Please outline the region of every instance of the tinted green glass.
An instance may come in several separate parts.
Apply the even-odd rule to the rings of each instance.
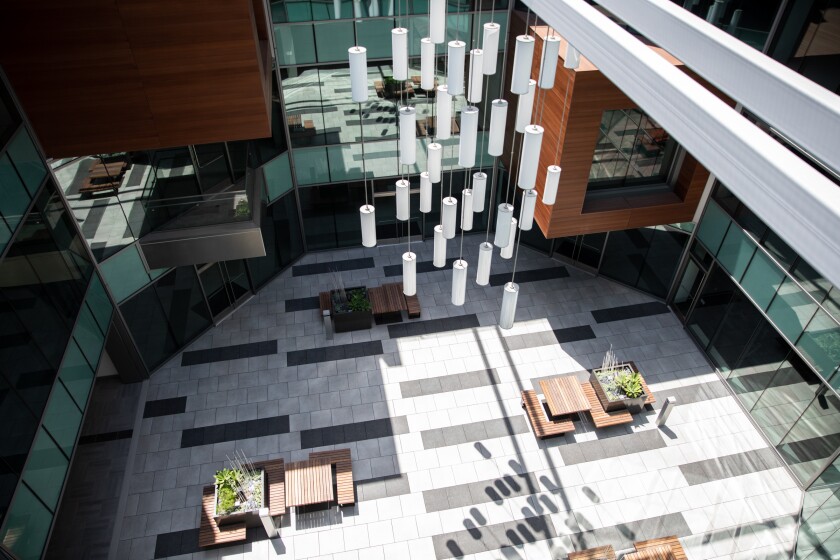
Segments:
[[[43,425],[52,436],[67,456],[71,457],[77,433],[81,424],[82,414],[62,384],[56,383],[43,417]]]
[[[272,202],[291,190],[293,187],[291,171],[288,151],[278,156],[263,166],[265,181],[269,202]]]
[[[294,192],[291,193],[264,209],[260,226],[266,250],[266,256],[248,259],[247,262],[253,283],[257,287],[262,286],[267,282],[285,266],[303,253],[302,235]]]
[[[709,251],[713,254],[717,254],[731,222],[730,218],[714,202],[709,202],[706,210],[702,218],[696,235]]]
[[[61,379],[79,408],[83,409],[86,405],[88,397],[94,378],[94,372],[89,365],[75,341],[71,339],[67,347],[61,367],[59,371],[59,379]]]
[[[291,0],[285,1],[286,12],[288,17],[288,21],[292,22],[307,21],[311,21],[312,17],[311,0],[305,0],[297,1]]]
[[[777,447],[800,482],[804,483],[826,466],[827,460],[836,449],[830,442],[836,441],[840,433],[840,428],[836,420],[840,412],[840,402],[837,397],[832,394],[825,396],[813,399],[781,443]]]
[[[14,230],[20,222],[31,200],[29,195],[11,161],[7,155],[3,155],[0,159],[0,185],[3,195],[0,199],[0,213],[4,218],[9,227]]]
[[[104,345],[104,336],[87,304],[84,304],[81,309],[73,332],[73,336],[90,364],[98,364],[101,352]]]
[[[283,25],[275,26],[275,39],[278,64],[285,65],[305,64],[316,62],[315,41],[311,24]]]
[[[177,268],[158,280],[155,285],[160,301],[179,346],[186,344],[195,336],[210,325],[212,320],[193,266],[186,266]]]
[[[0,215],[0,254],[11,239],[12,233],[6,223]]]
[[[101,270],[108,285],[117,302],[121,302],[138,290],[150,282],[150,277],[143,264],[136,245],[131,245],[101,264]]]
[[[299,149],[294,150],[295,171],[299,185],[306,185],[330,182],[330,176],[326,148],[322,147],[317,148]]]
[[[756,244],[738,227],[730,227],[723,241],[718,254],[718,258],[720,262],[729,273],[739,282],[756,250]]]
[[[98,275],[94,273],[89,289],[86,300],[102,332],[107,334],[113,309],[111,302]]]
[[[823,377],[828,379],[840,363],[840,327],[823,310],[819,310],[806,328],[796,345],[797,347]]]
[[[18,490],[6,516],[4,531],[2,535],[2,544],[21,560],[35,560],[40,558],[47,538],[52,520],[52,515],[25,486],[21,485]]]
[[[329,162],[329,167],[332,181],[338,181],[361,180],[363,175],[362,171],[361,156],[361,148],[360,144],[351,145],[345,144],[344,145],[330,146],[327,147]]]
[[[16,136],[10,143],[7,152],[14,163],[30,194],[34,196],[46,174],[46,168],[26,129],[21,127]]]
[[[361,20],[355,21],[356,31],[356,35],[367,50],[367,56],[368,60],[391,57],[391,30],[395,27],[393,19],[389,18],[385,19]],[[416,43],[417,55],[419,55],[419,42],[422,37],[416,37]],[[411,44],[412,38],[409,31],[409,44]],[[345,49],[345,58],[347,57],[347,53]]]
[[[54,511],[57,504],[69,461],[50,437],[42,428],[38,432],[29,455],[28,461],[22,477],[27,484],[44,502],[50,508]]]
[[[168,324],[168,320],[162,308],[154,286],[149,286],[120,305],[122,314],[148,370],[152,370],[169,358],[177,350],[178,345],[171,332]]]
[[[796,341],[810,320],[817,308],[817,304],[789,278],[785,278],[767,312],[769,317],[790,341]]]
[[[355,44],[353,25],[353,21],[338,21],[340,22],[318,23],[314,24],[314,28],[318,62],[348,61],[348,48]],[[369,53],[367,57],[372,57]]]
[[[768,256],[761,251],[756,251],[740,284],[762,310],[766,310],[783,280],[784,274]]]

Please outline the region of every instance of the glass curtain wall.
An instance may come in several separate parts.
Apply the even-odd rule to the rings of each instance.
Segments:
[[[840,558],[840,458],[836,458],[832,464],[814,483],[805,494],[800,527],[797,539],[795,559],[800,560],[835,560]]]
[[[672,0],[699,17],[708,21],[747,44],[758,50],[763,50],[766,43],[776,15],[781,4],[781,0],[733,0],[726,2],[717,2],[713,0]],[[810,4],[810,2],[795,2],[792,4]]]

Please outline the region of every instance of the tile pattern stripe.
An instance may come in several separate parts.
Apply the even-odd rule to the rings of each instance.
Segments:
[[[345,271],[374,268],[374,259],[369,257],[363,258],[341,260],[337,260],[324,263],[317,263],[292,266],[292,276],[296,277],[319,274],[329,273],[335,271],[339,272]]]
[[[528,426],[524,416],[514,416],[482,421],[421,431],[423,445],[425,450],[479,441],[486,439],[504,437],[528,432]]]
[[[147,401],[144,408],[143,418],[149,418],[183,413],[186,409],[186,405],[187,397],[178,397],[163,399]]]
[[[446,264],[444,267],[440,268],[434,266],[433,261],[419,261],[416,265],[416,274],[427,273],[438,271],[444,271],[451,270],[453,264],[456,258],[451,258],[446,260]],[[394,277],[402,275],[402,264],[398,264],[394,265],[387,265],[383,267],[384,275],[387,277]]]
[[[405,415],[388,418],[305,430],[300,431],[301,449],[307,449],[331,445],[337,445],[370,439],[393,436],[408,433],[408,424]]]
[[[182,356],[181,366],[186,366],[255,357],[276,354],[277,352],[277,340],[266,341],[226,346],[208,349],[197,350],[184,352]]]
[[[318,296],[313,296],[311,297],[307,297],[285,300],[284,305],[285,312],[292,312],[319,309],[319,300]]]
[[[669,313],[669,309],[665,304],[658,302],[649,302],[644,303],[608,308],[590,311],[593,317],[598,323],[603,323]]]
[[[261,419],[243,421],[182,430],[181,448],[186,448],[265,436],[289,433],[290,429],[289,415],[283,415]]]
[[[560,329],[556,329],[553,331],[557,342],[561,344],[575,342],[585,340],[595,339],[596,337],[590,325],[579,326]]]
[[[463,329],[476,328],[480,326],[478,318],[476,314],[467,314],[467,315],[392,325],[388,326],[389,337],[393,339],[412,336],[420,336],[424,335]]]
[[[353,344],[338,345],[302,350],[291,351],[287,353],[287,367],[296,366],[315,363],[378,355],[384,353],[381,340],[372,341]]]
[[[409,398],[436,394],[459,390],[468,389],[499,384],[500,380],[498,374],[495,369],[487,369],[457,374],[400,382],[400,389],[402,398]]]
[[[124,430],[81,436],[79,439],[78,445],[83,445],[95,443],[114,441],[124,439],[129,439],[133,437],[133,429],[127,429],[129,430]]]
[[[533,270],[517,271],[515,279],[517,284],[546,280],[566,278],[570,276],[566,267],[558,266]],[[502,286],[511,280],[511,273],[490,274],[489,282],[491,286]]]
[[[569,445],[559,446],[558,450],[563,460],[565,465],[574,465],[607,458],[620,457],[628,454],[664,448],[666,444],[659,430],[645,430],[632,433]]]
[[[753,450],[685,464],[678,466],[689,485],[694,485],[776,468],[783,466],[778,457],[769,447],[757,450]]]

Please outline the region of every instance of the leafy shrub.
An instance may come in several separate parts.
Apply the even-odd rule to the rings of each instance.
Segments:
[[[242,473],[236,469],[223,468],[222,470],[216,472],[215,477],[215,482],[219,489],[225,488],[229,489],[233,494],[240,484],[242,479]]]
[[[626,373],[616,376],[615,381],[616,386],[629,398],[633,399],[641,396],[644,392],[641,380],[641,375],[637,372],[630,373]]]
[[[348,305],[351,311],[367,311],[371,309],[371,304],[365,295],[364,291],[359,290],[351,293],[349,298]]]
[[[233,489],[226,486],[219,486],[218,491],[218,498],[217,513],[223,514],[231,512],[235,508],[236,494]]]

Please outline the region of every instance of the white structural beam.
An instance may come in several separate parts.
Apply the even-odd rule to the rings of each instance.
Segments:
[[[692,79],[583,0],[523,0],[535,13],[567,39],[617,86],[658,122],[804,258],[836,286],[840,284],[840,192],[837,186]]]
[[[817,159],[836,173],[840,175],[840,97],[668,0],[598,0],[599,4],[675,57]]]

